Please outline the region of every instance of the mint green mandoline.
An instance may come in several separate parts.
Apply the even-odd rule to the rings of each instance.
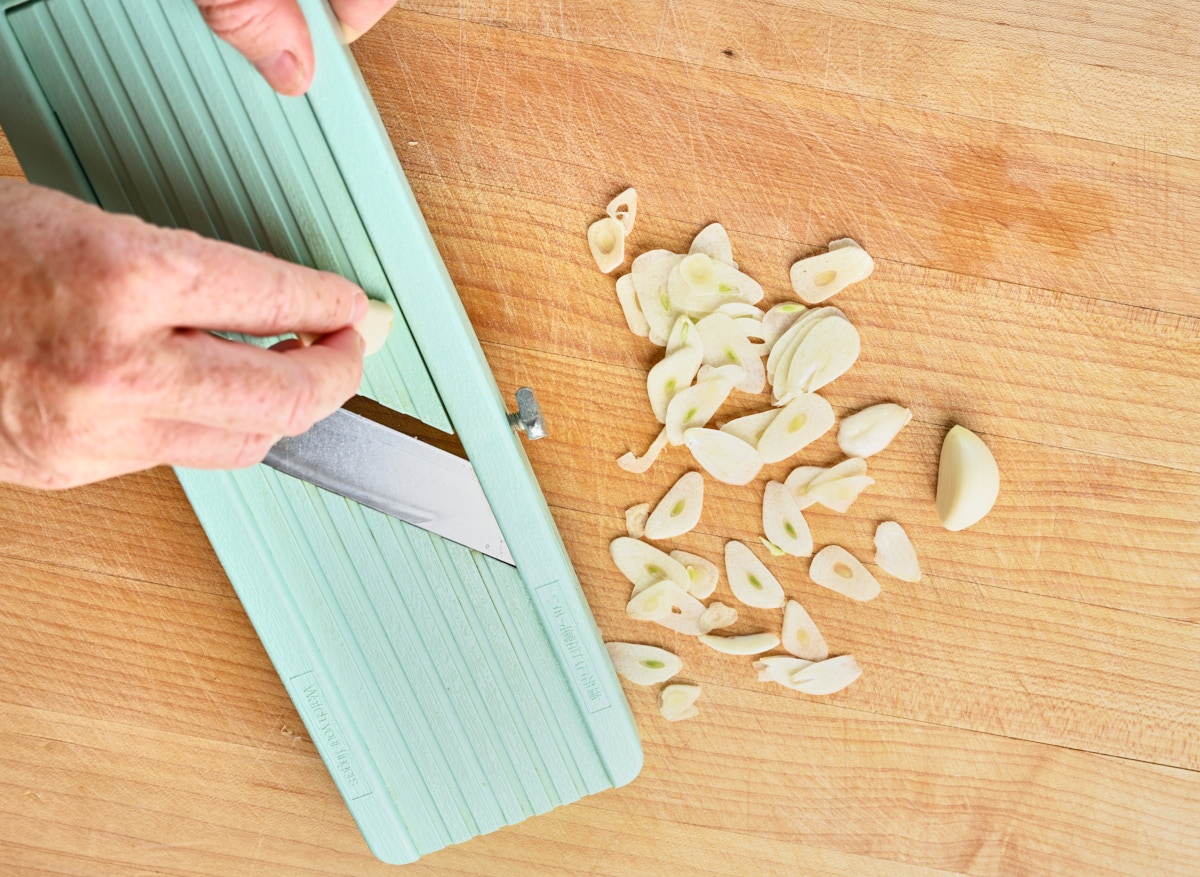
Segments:
[[[300,0],[314,35],[317,80],[305,98],[278,98],[241,57],[208,31],[191,0],[0,0],[0,122],[30,180],[162,225],[185,227],[349,277],[402,314],[384,351],[368,360],[362,394],[460,436],[517,563],[517,569],[262,466],[235,472],[178,471],[181,483],[327,766],[373,853],[397,864],[633,779],[643,759],[634,722],[572,567],[476,339],[360,76],[324,0]]]

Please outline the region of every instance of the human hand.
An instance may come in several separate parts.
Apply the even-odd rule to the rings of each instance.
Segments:
[[[195,0],[211,29],[250,60],[274,89],[284,95],[295,96],[305,93],[311,83],[315,64],[311,40],[307,25],[296,0]],[[395,4],[396,0],[330,0],[333,10],[340,22],[349,43],[369,29]]]
[[[367,298],[355,285],[339,277],[186,232],[158,228],[133,217],[112,215],[62,194],[15,181],[0,181],[0,440],[0,480],[41,488],[65,488],[161,464],[203,468],[239,468],[257,463],[281,436],[298,434],[333,411],[356,391],[362,375],[363,337],[352,328],[366,313]],[[271,351],[222,339],[207,330],[235,331],[262,336],[300,331],[322,335],[311,347],[286,341]]]

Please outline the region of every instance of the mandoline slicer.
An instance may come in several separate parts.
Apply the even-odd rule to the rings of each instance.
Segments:
[[[478,343],[326,0],[300,0],[314,37],[317,79],[305,98],[279,98],[238,54],[210,33],[191,0],[0,0],[0,122],[30,180],[164,226],[180,226],[346,276],[398,309],[398,320],[385,350],[368,360],[361,394],[460,437],[516,562],[516,568],[262,466],[234,472],[178,470],[179,479],[324,761],[372,851],[385,862],[400,863],[633,779],[642,763],[636,727],[565,550]]]

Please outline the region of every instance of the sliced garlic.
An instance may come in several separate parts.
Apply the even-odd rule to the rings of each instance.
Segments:
[[[842,238],[830,242],[827,246],[827,250],[833,250],[848,246],[858,247],[860,249],[864,249],[857,242],[850,238]]]
[[[723,262],[711,259],[706,253],[694,253],[685,257],[673,267],[667,278],[667,292],[672,308],[698,317],[715,312],[722,304],[733,302],[756,304],[763,296],[763,289],[756,281]]]
[[[711,418],[726,400],[733,388],[733,384],[728,380],[707,376],[696,384],[677,393],[669,402],[666,414],[666,428],[670,444],[676,446],[683,444],[685,430],[705,426]]]
[[[662,450],[667,446],[668,442],[667,430],[664,428],[655,439],[644,454],[639,457],[629,452],[618,458],[617,463],[621,468],[635,474],[641,474],[647,471],[657,459]]]
[[[611,217],[606,217],[593,223],[588,229],[587,236],[590,249],[598,267],[604,273],[609,273],[620,265],[624,260],[625,229],[621,222]]]
[[[609,204],[606,209],[607,215],[621,223],[626,235],[632,233],[635,222],[637,210],[637,194],[635,189],[631,187],[618,194]]]
[[[707,633],[709,629],[701,622],[706,606],[691,594],[685,593],[675,594],[670,611],[664,616],[654,619],[655,623],[686,636],[697,636]]]
[[[616,293],[628,326],[631,332],[640,337],[650,337],[650,326],[639,304],[630,274],[625,274],[616,280]]]
[[[608,642],[605,646],[616,671],[630,682],[639,685],[653,685],[668,680],[679,673],[684,663],[677,655],[663,649],[647,645],[619,642]]]
[[[781,401],[789,394],[814,392],[848,371],[857,360],[861,350],[861,340],[858,332],[849,321],[839,317],[828,317],[816,323],[797,346],[792,356],[782,385],[784,391],[775,397]],[[778,381],[772,389],[781,390]]]
[[[713,593],[719,580],[719,567],[714,563],[700,556],[681,550],[670,551],[670,556],[684,566],[688,574],[690,581],[688,592],[693,596],[699,599],[705,599]]]
[[[701,642],[719,652],[732,655],[746,655],[759,654],[776,647],[781,643],[778,636],[772,633],[763,632],[759,633],[736,636],[723,636],[708,634],[698,637]]]
[[[772,556],[777,557],[787,556],[787,552],[764,536],[765,537],[760,537],[760,541]]]
[[[789,686],[803,693],[816,696],[822,696],[832,694],[842,690],[858,679],[863,672],[852,655],[842,655],[837,657],[814,663],[794,671],[789,675]]]
[[[785,381],[792,357],[799,345],[815,325],[823,320],[836,317],[844,318],[844,314],[836,307],[822,307],[807,310],[798,317],[772,347],[767,360],[767,371],[768,379],[773,388]],[[777,398],[782,394],[776,393]]]
[[[746,370],[740,366],[730,365],[715,367],[708,365],[702,365],[697,373],[697,381],[726,380],[734,387],[742,381],[746,374]]]
[[[864,475],[823,480],[819,480],[808,488],[807,495],[815,501],[836,512],[845,513],[865,488],[875,484],[874,478]]]
[[[730,626],[736,623],[738,619],[738,614],[736,609],[718,601],[713,601],[705,610],[701,617],[701,624],[711,630],[718,629]]]
[[[685,444],[702,467],[717,480],[732,485],[743,485],[753,480],[763,466],[763,461],[755,448],[733,435],[722,431],[704,428],[693,428],[684,432]]]
[[[650,328],[650,341],[663,346],[671,333],[677,314],[671,305],[667,290],[667,279],[671,270],[683,257],[666,250],[652,250],[641,254],[632,261],[630,274],[639,304]]]
[[[745,544],[735,540],[727,543],[725,549],[726,575],[734,596],[746,605],[757,608],[773,609],[783,607],[785,600],[783,589],[776,578]]]
[[[689,250],[689,254],[702,253],[708,255],[711,259],[723,262],[736,269],[738,264],[733,260],[730,241],[726,229],[719,223],[712,223],[700,231],[694,238]]]
[[[758,681],[770,681],[791,687],[790,680],[792,674],[813,664],[814,662],[790,656],[774,655],[760,658],[753,663],[754,669],[758,671]]]
[[[743,416],[721,425],[720,430],[735,436],[741,439],[748,444],[756,447],[760,438],[782,409],[775,408],[765,411]]]
[[[911,421],[912,415],[910,410],[894,403],[882,403],[864,409],[843,419],[839,427],[837,439],[839,447],[849,457],[865,458],[881,451],[892,441],[901,429]]]
[[[809,310],[803,305],[795,302],[785,302],[773,307],[764,314],[761,324],[762,338],[770,351],[775,344],[796,321]]]
[[[366,312],[355,328],[364,340],[364,356],[369,356],[379,351],[384,345],[391,331],[394,322],[395,312],[391,305],[385,302],[370,299]]]
[[[695,346],[687,345],[670,354],[651,368],[647,378],[647,390],[651,406],[658,421],[665,424],[667,409],[672,398],[691,384],[700,365],[702,351]]]
[[[801,393],[781,409],[779,414],[764,431],[756,446],[765,463],[775,463],[789,458],[828,431],[836,421],[832,407],[824,398],[814,393]]]
[[[634,586],[636,593],[664,579],[669,579],[683,589],[687,589],[691,581],[683,565],[655,547],[632,537],[619,537],[610,542],[610,554],[615,564]]]
[[[1000,483],[998,467],[994,456],[978,436],[957,424],[947,433],[942,446],[939,469],[936,506],[939,519],[948,530],[959,531],[981,520],[992,508],[998,496]]]
[[[662,716],[669,721],[677,721],[694,717],[699,714],[695,702],[702,691],[698,685],[672,684],[661,689],[659,696],[659,709]]]
[[[804,509],[818,501],[813,494],[814,488],[822,484],[849,477],[865,475],[867,468],[866,461],[860,458],[850,458],[830,468],[806,466],[798,467],[792,471],[784,483],[792,493],[799,508]]]
[[[836,545],[830,545],[823,549],[812,559],[809,570],[810,577],[815,583],[855,600],[862,601],[871,600],[879,594],[881,589],[877,581],[856,558],[843,548]]]
[[[828,648],[822,635],[803,606],[794,600],[789,600],[785,606],[781,638],[782,647],[791,654],[809,661],[824,661],[828,656]]]
[[[703,476],[698,472],[688,472],[677,481],[657,505],[647,521],[644,530],[646,538],[654,540],[673,538],[693,529],[700,520],[703,502]]]
[[[730,317],[735,320],[742,319],[752,319],[756,322],[760,322],[764,318],[764,313],[761,309],[754,305],[741,302],[726,302],[718,307],[715,313],[720,313]]]
[[[626,612],[632,619],[656,621],[670,614],[678,599],[686,595],[685,591],[676,583],[668,579],[664,579],[635,592],[627,604]]]
[[[686,346],[692,348],[700,353],[703,360],[703,339],[696,331],[695,322],[686,315],[680,315],[673,321],[666,345],[665,355],[670,356]]]
[[[792,494],[782,482],[770,481],[765,488],[762,517],[764,532],[771,545],[777,547],[780,553],[801,557],[812,556],[813,542],[809,527]]]
[[[650,514],[650,503],[643,503],[634,506],[626,510],[626,526],[629,537],[636,539],[641,539],[644,534],[645,526]]]
[[[825,253],[797,261],[790,269],[790,277],[794,291],[801,300],[810,304],[822,302],[851,284],[867,278],[873,272],[874,262],[870,255],[857,244],[845,245],[842,240],[836,248],[832,247]]]
[[[921,572],[914,546],[902,527],[897,522],[887,521],[878,525],[874,538],[876,548],[875,563],[886,572],[895,577],[908,582],[920,582]]]
[[[745,334],[739,330],[733,319],[725,314],[713,313],[701,319],[695,326],[701,335],[704,348],[704,363],[716,367],[735,365],[745,368],[745,375],[736,387],[740,391],[753,394],[762,392],[766,384],[765,368],[760,356],[756,354]]]

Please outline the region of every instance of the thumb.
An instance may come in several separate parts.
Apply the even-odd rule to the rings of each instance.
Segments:
[[[254,65],[274,89],[284,95],[295,96],[305,93],[311,83],[315,61],[311,40],[306,22],[296,0],[195,0],[205,20],[215,33],[240,52]]]

